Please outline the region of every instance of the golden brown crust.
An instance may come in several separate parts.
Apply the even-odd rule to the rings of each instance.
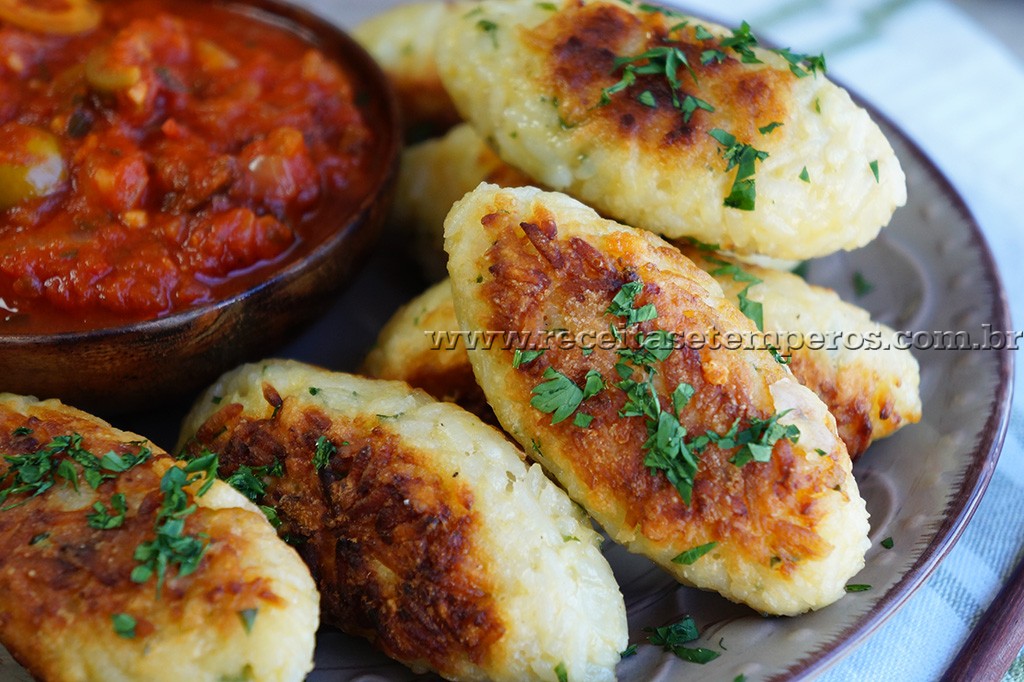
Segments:
[[[263,504],[275,507],[282,521],[279,532],[293,542],[312,571],[322,594],[323,619],[347,631],[368,637],[388,655],[411,664],[425,664],[444,673],[452,660],[466,658],[479,665],[503,630],[484,572],[472,559],[474,518],[472,493],[456,479],[445,480],[423,462],[422,455],[372,420],[344,421],[291,397],[281,398],[271,384],[264,384],[264,398],[276,408],[269,418],[256,418],[244,413],[241,404],[228,404],[213,414],[197,432],[187,449],[195,454],[206,447],[221,453],[222,475],[229,476],[241,466],[268,466],[279,460],[285,469],[283,477],[269,476]],[[319,472],[312,460],[323,437],[337,449]]]
[[[739,545],[759,564],[780,558],[779,571],[790,571],[796,562],[823,557],[831,547],[812,532],[796,530],[814,526],[822,514],[813,501],[823,491],[838,487],[846,476],[838,465],[812,474],[794,467],[794,455],[788,441],[779,441],[769,464],[736,467],[727,462],[734,452],[710,446],[703,453],[693,489],[693,503],[687,506],[666,477],[651,475],[644,463],[642,444],[649,438],[644,420],[619,417],[627,399],[624,391],[606,390],[585,403],[585,412],[595,418],[590,429],[580,429],[569,420],[552,426],[550,416],[536,412],[538,426],[569,445],[568,450],[588,454],[569,463],[573,475],[600,498],[633,500],[625,510],[623,524],[658,542],[678,536],[681,528],[695,531],[689,540],[696,544],[726,539]],[[481,264],[493,275],[483,286],[483,296],[494,303],[486,328],[544,331],[552,326],[598,329],[612,321],[604,312],[623,285],[647,274],[630,262],[617,262],[611,253],[607,258],[593,244],[578,237],[559,239],[556,221],[539,210],[530,217],[495,211],[481,221],[494,243]],[[683,346],[658,367],[660,398],[669,405],[673,388],[683,381],[694,387],[695,396],[679,420],[689,433],[726,432],[737,419],[743,429],[753,420],[773,417],[764,386],[785,377],[784,371],[772,362],[758,365],[759,381],[746,383],[742,376],[754,370],[737,363],[725,368],[710,353]],[[660,314],[657,320],[640,324],[637,330],[647,335],[656,329],[725,331],[722,320],[700,300],[700,291],[662,285],[650,277],[635,305],[654,304]],[[550,350],[515,374],[515,393],[505,397],[524,406],[550,366],[582,386],[587,372],[594,369],[613,382],[618,356],[610,351],[556,353]],[[666,246],[665,257],[680,259]]]
[[[775,69],[752,69],[733,56],[702,65],[701,54],[708,50],[718,50],[725,56],[733,53],[722,46],[720,36],[701,41],[695,37],[696,24],[672,31],[681,21],[657,12],[634,13],[615,4],[585,4],[580,0],[569,5],[528,34],[527,44],[548,57],[547,86],[559,96],[557,107],[568,126],[595,116],[601,123],[590,128],[596,135],[610,139],[635,138],[647,153],[661,154],[686,149],[694,164],[712,163],[718,151],[707,131],[720,126],[709,112],[697,109],[687,123],[673,104],[673,93],[664,74],[640,75],[633,84],[601,106],[603,90],[618,83],[624,71],[616,66],[616,57],[638,55],[654,48],[679,48],[685,55],[694,75],[682,74],[682,91],[674,96],[682,100],[687,94],[712,102],[717,107],[736,113],[730,120],[731,133],[743,140],[756,140],[757,128],[788,118],[788,89],[795,76]],[[637,98],[645,91],[653,96],[654,107],[644,104]]]
[[[144,644],[148,638],[189,623],[202,625],[211,639],[236,635],[240,629],[239,612],[282,603],[265,578],[245,572],[240,561],[250,541],[230,529],[244,527],[255,512],[239,508],[215,509],[200,507],[186,518],[184,535],[204,534],[211,539],[196,572],[182,578],[172,566],[158,596],[155,577],[141,584],[131,580],[137,546],[153,539],[156,514],[163,500],[159,482],[172,461],[164,452],[136,437],[118,432],[100,421],[51,402],[35,408],[28,414],[0,408],[0,454],[14,456],[37,452],[58,437],[80,434],[82,448],[100,457],[106,452],[135,456],[143,446],[152,449],[152,457],[114,479],[102,482],[95,491],[80,478],[78,495],[61,479],[41,496],[10,495],[0,513],[0,596],[0,631],[0,638],[15,658],[40,679],[66,679],[66,662],[52,655],[52,648],[70,628],[91,624],[97,640],[116,639],[111,616],[126,612],[137,620],[135,641]],[[86,521],[94,501],[110,506],[113,494],[125,494],[128,512],[122,527],[111,530],[93,529]],[[9,474],[10,460],[0,460],[0,474]]]

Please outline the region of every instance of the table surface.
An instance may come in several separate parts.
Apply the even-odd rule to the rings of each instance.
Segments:
[[[733,26],[746,19],[761,36],[804,53],[826,53],[830,74],[872,103],[924,149],[965,200],[991,246],[1009,298],[1012,319],[1019,325],[1024,318],[1024,271],[1017,262],[1024,251],[1024,212],[1016,205],[1024,191],[1024,177],[1018,167],[1024,156],[1024,2],[1017,0],[730,0],[676,0],[676,4]],[[1024,552],[1024,407],[1015,402],[1004,449],[988,491],[957,546],[901,610],[852,653],[820,676],[821,681],[901,680],[906,681],[938,679]],[[328,16],[345,17],[348,24],[401,0],[297,0]],[[1019,657],[1006,678],[1024,682],[1024,659]],[[1015,380],[1015,395],[1024,396],[1019,375]]]

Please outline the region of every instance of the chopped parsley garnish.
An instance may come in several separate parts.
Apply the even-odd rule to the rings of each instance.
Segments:
[[[726,173],[737,167],[737,173],[729,194],[724,201],[724,206],[738,209],[751,211],[755,209],[756,199],[755,171],[757,161],[762,161],[768,157],[768,153],[757,149],[750,145],[738,142],[735,136],[719,128],[711,129],[708,134],[722,146],[722,156],[727,162]]]
[[[111,451],[99,458],[83,448],[81,435],[75,434],[56,436],[46,445],[31,453],[4,456],[10,467],[0,479],[0,504],[5,503],[12,495],[27,494],[26,498],[18,502],[2,507],[0,511],[11,509],[49,490],[61,478],[78,490],[78,471],[74,464],[79,464],[82,469],[82,476],[94,491],[104,480],[115,478],[117,474],[128,470],[149,458],[152,451],[138,443],[139,453],[119,455]]]
[[[799,175],[799,179],[809,184],[810,180],[808,171],[805,165]]]
[[[654,304],[647,304],[639,308],[634,308],[636,298],[643,289],[643,282],[638,280],[624,284],[614,298],[605,312],[610,315],[624,318],[625,326],[631,326],[638,323],[655,319],[658,315]]]
[[[31,546],[33,546],[48,539],[52,533],[49,532],[44,532],[36,535],[31,538],[28,544]]]
[[[641,3],[638,7],[639,10],[650,13],[658,13],[670,17],[674,17],[685,16],[677,10],[676,10],[661,6],[647,3]]]
[[[862,592],[871,590],[871,585],[865,584],[849,584],[845,586],[845,591],[849,593],[858,592]]]
[[[789,365],[792,360],[792,355],[783,355],[779,349],[773,345],[769,344],[767,349],[777,363],[781,365]]]
[[[763,135],[769,134],[776,129],[784,125],[779,122],[771,122],[765,126],[758,128],[759,133]]]
[[[806,260],[801,262],[791,270],[791,273],[800,277],[806,280],[809,273],[810,267],[810,260]]]
[[[892,549],[894,546],[894,541],[892,537],[887,537],[880,542],[881,546],[886,549]]]
[[[604,381],[599,371],[590,369],[585,376],[585,384],[583,390],[583,400],[586,400],[594,396],[606,387]]]
[[[496,49],[498,47],[497,34],[498,25],[494,22],[486,19],[482,19],[477,22],[477,27],[482,31],[490,35],[494,46]]]
[[[774,49],[772,51],[779,55],[788,62],[790,71],[799,78],[803,78],[812,74],[816,74],[820,71],[823,75],[826,71],[826,66],[824,54],[815,56],[790,52],[790,48]]]
[[[684,645],[699,639],[699,632],[692,617],[687,616],[672,625],[647,630],[650,634],[648,639],[651,644],[662,646],[665,651],[670,651],[682,660],[703,664],[716,659],[720,654],[712,650],[701,648],[691,648]]]
[[[34,431],[30,428],[25,426],[15,428],[12,432],[12,435],[16,437],[21,436],[27,435],[31,435]]]
[[[691,565],[717,546],[717,542],[714,541],[691,548],[681,553],[672,559],[672,563],[687,565]]]
[[[555,3],[549,2],[539,2],[535,3],[538,8],[544,9],[550,11],[557,11],[557,7]]]
[[[580,428],[589,428],[589,427],[593,421],[594,417],[586,413],[578,412],[575,416],[573,422],[574,425]]]
[[[136,636],[137,621],[134,617],[126,613],[118,613],[111,616],[114,630],[116,634],[123,638],[132,639]]]
[[[554,671],[559,682],[568,682],[568,675],[566,667],[563,661],[559,663],[559,664],[555,666]]]
[[[627,648],[620,653],[620,659],[623,659],[631,657],[637,654],[638,648],[637,644],[630,644]]]
[[[337,448],[327,437],[322,435],[317,440],[315,444],[315,450],[313,460],[314,467],[318,471],[324,469],[328,464],[332,456],[337,453]]]
[[[318,395],[321,391],[321,389],[317,387],[312,387],[312,386],[308,388],[310,395],[314,396]]]
[[[534,387],[532,393],[531,405],[545,414],[552,414],[552,424],[557,424],[572,415],[584,400],[595,395],[605,387],[604,381],[599,372],[595,370],[589,370],[585,378],[585,385],[583,390],[565,375],[551,367],[547,367],[542,377],[549,380]]]
[[[237,611],[244,629],[247,634],[251,633],[253,627],[258,613],[258,608],[251,608]]]
[[[646,106],[652,108],[656,108],[657,104],[656,100],[654,96],[649,90],[645,90],[637,96],[637,101]]]
[[[879,164],[878,160],[874,160],[869,163],[869,167],[875,179],[876,183],[880,182],[879,181]]]
[[[705,27],[701,25],[697,25],[694,29],[694,34],[697,39],[701,41],[709,40],[714,38],[714,34],[708,31]]]
[[[747,286],[737,294],[738,306],[741,312],[753,322],[759,331],[763,331],[763,306],[761,302],[751,300],[748,295],[750,288],[763,282],[761,279],[743,270],[739,265],[713,257],[707,257],[708,261],[720,266],[709,273],[714,277],[725,276],[731,276],[734,282],[748,282]]]
[[[126,514],[126,496],[122,493],[118,493],[112,496],[110,510],[103,502],[98,501],[93,504],[93,511],[87,517],[87,522],[90,528],[102,530],[109,530],[121,527],[124,522]]]
[[[874,289],[874,286],[861,272],[857,271],[852,276],[852,283],[854,290],[856,296],[861,297],[866,295]]]
[[[223,480],[256,504],[259,503],[266,493],[267,484],[263,479],[269,476],[279,477],[284,475],[284,469],[279,460],[275,460],[271,465],[259,467],[252,467],[245,465],[241,465],[231,474]]]
[[[730,37],[725,38],[720,41],[721,46],[725,48],[731,48],[739,55],[743,63],[762,63],[753,52],[752,48],[758,45],[758,42],[751,32],[749,24],[744,20],[738,29],[733,29]]]
[[[783,425],[777,421],[790,411],[787,410],[774,415],[767,419],[752,417],[747,428],[740,430],[738,418],[726,434],[706,433],[705,438],[723,450],[739,448],[730,461],[738,468],[752,461],[765,463],[769,461],[775,444],[783,438],[797,444],[800,434],[798,427],[792,424]],[[699,444],[701,448],[705,445],[702,439]]]
[[[815,451],[819,456],[826,456],[830,453],[829,452],[821,448],[816,448]]]
[[[534,350],[529,350],[515,349],[513,355],[513,360],[512,365],[514,369],[517,369],[524,365],[529,363],[543,355],[546,349]]]
[[[702,65],[709,65],[713,63],[722,63],[727,59],[727,55],[723,51],[716,49],[710,49],[702,51],[700,60]]]
[[[206,550],[206,536],[197,534],[185,535],[185,518],[196,511],[195,503],[190,504],[185,488],[199,480],[203,475],[207,478],[195,495],[200,496],[212,486],[218,466],[217,454],[205,453],[186,464],[184,468],[173,466],[166,471],[161,480],[160,488],[163,495],[163,502],[156,516],[154,539],[142,543],[135,549],[134,558],[139,564],[132,570],[131,579],[137,583],[145,583],[155,575],[157,579],[157,596],[161,592],[168,568],[176,566],[178,576],[187,576],[196,570]]]
[[[613,74],[622,69],[622,76],[618,82],[602,90],[599,106],[610,104],[611,96],[632,86],[640,75],[653,75],[664,76],[669,85],[673,106],[684,114],[684,122],[689,122],[692,114],[698,109],[714,112],[714,107],[709,103],[690,94],[682,93],[682,84],[678,77],[678,69],[686,67],[696,84],[697,77],[684,51],[680,47],[658,46],[637,55],[617,57],[613,64]],[[655,104],[653,95],[644,104],[651,107]]]

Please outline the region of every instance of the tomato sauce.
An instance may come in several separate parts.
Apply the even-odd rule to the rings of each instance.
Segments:
[[[83,34],[45,34],[0,21],[0,333],[14,334],[80,330],[154,318],[236,294],[324,235],[315,234],[327,195],[358,197],[372,150],[372,132],[356,101],[355,86],[343,71],[298,35],[226,7],[188,0],[120,0],[99,3],[101,22]]]

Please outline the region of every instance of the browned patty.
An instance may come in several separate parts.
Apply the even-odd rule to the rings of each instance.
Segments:
[[[364,635],[389,656],[408,663],[420,663],[443,672],[453,659],[467,658],[478,664],[503,631],[485,576],[473,559],[474,496],[456,479],[444,479],[423,461],[423,455],[379,426],[380,418],[344,421],[292,397],[282,397],[270,383],[263,384],[263,396],[275,409],[269,418],[252,418],[238,402],[223,406],[204,422],[186,448],[195,455],[205,448],[221,453],[222,475],[229,477],[242,466],[265,467],[281,463],[283,476],[266,476],[266,493],[259,503],[275,508],[281,520],[279,533],[295,546],[311,570],[321,592],[323,620],[353,634]],[[326,467],[317,471],[312,456],[322,438],[335,445]]]

